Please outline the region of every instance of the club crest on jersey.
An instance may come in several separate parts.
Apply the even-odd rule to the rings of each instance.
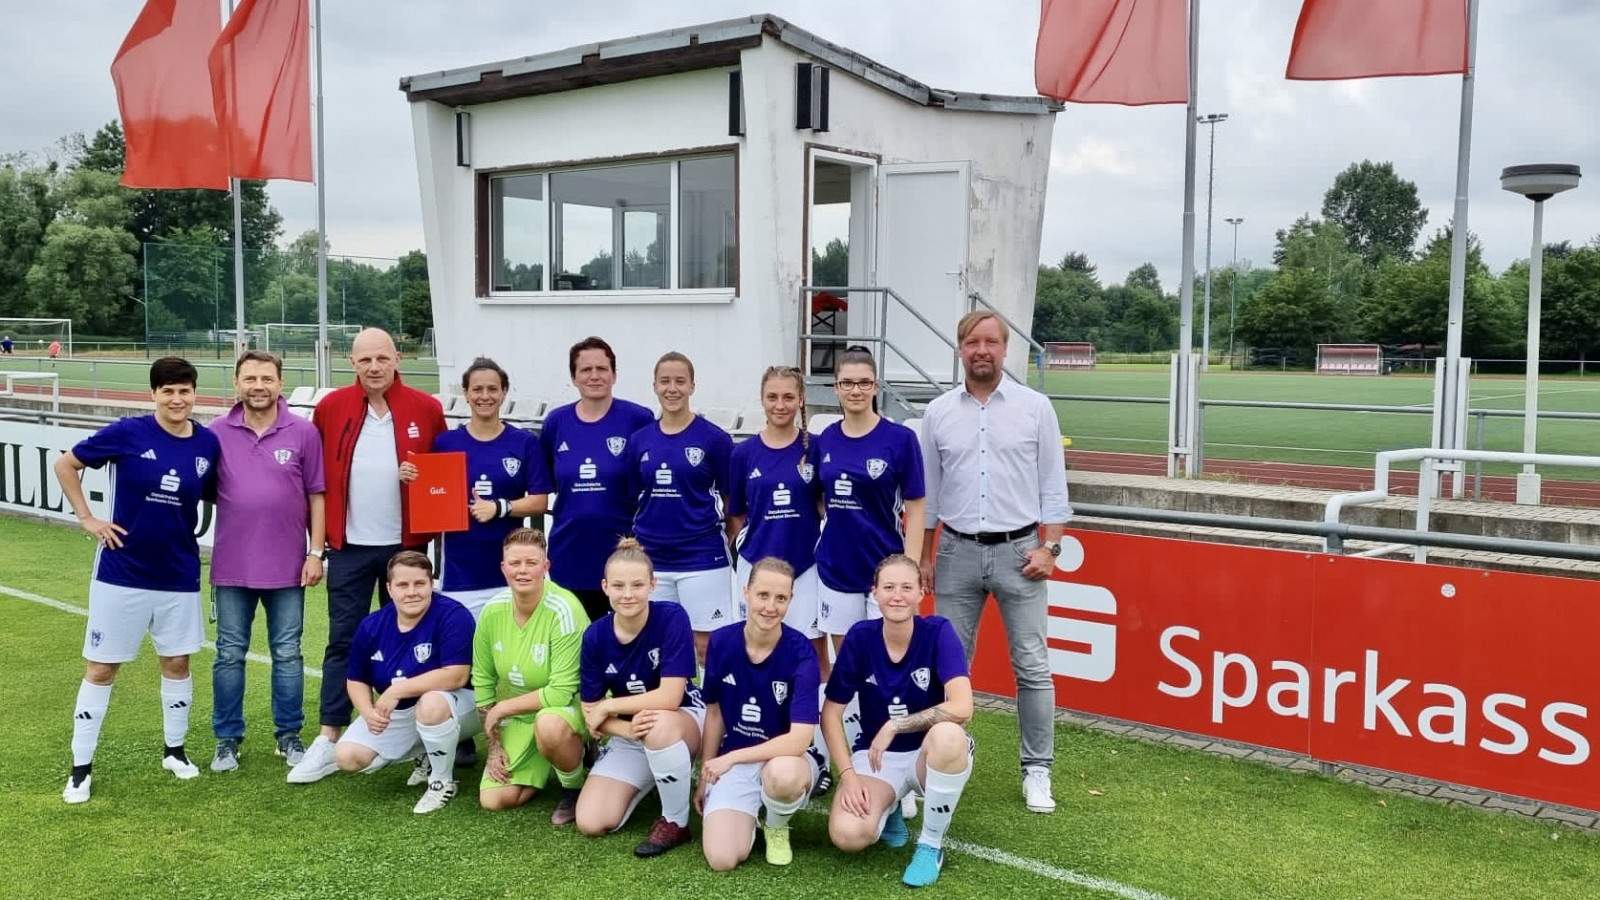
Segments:
[[[930,681],[930,671],[928,667],[920,667],[912,672],[912,681],[919,690],[925,690],[929,687]]]
[[[513,457],[505,457],[501,459],[503,467],[509,476],[516,476],[520,470],[520,460]]]
[[[887,462],[882,459],[875,458],[867,460],[867,472],[871,478],[876,479],[886,471],[887,467]]]
[[[688,447],[684,449],[686,457],[691,465],[698,467],[704,458],[704,452],[702,448],[696,447]]]
[[[532,649],[532,660],[535,665],[544,665],[548,654],[548,647],[544,644],[537,644]]]
[[[203,457],[195,457],[195,468],[197,476],[203,477],[209,470],[211,465],[209,460]]]
[[[660,650],[659,648],[651,648],[647,654],[653,668],[659,668]]]
[[[424,642],[415,646],[412,653],[419,664],[428,662],[432,655],[432,646],[431,642]]]
[[[281,465],[286,465],[291,459],[293,455],[293,451],[286,448],[282,448],[274,451],[273,456],[277,463]]]
[[[799,467],[799,474],[803,481],[810,484],[815,476],[815,467],[809,463],[802,463]]]
[[[607,437],[606,446],[613,456],[620,456],[626,447],[627,438],[619,436]]]
[[[783,681],[771,681],[772,691],[775,701],[780,704],[784,703],[788,696],[789,692],[789,686],[787,682]]]

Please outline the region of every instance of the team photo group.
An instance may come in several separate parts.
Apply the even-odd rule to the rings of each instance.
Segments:
[[[769,367],[757,385],[765,426],[741,443],[692,409],[696,368],[686,355],[668,351],[653,363],[654,410],[613,394],[619,360],[604,339],[590,336],[569,348],[569,374],[580,399],[548,412],[537,434],[501,421],[511,379],[493,359],[477,358],[459,379],[470,417],[452,430],[437,398],[402,383],[391,335],[368,328],[350,346],[355,382],[323,397],[307,421],[284,401],[280,359],[248,351],[235,364],[236,405],[204,427],[191,419],[199,374],[185,359],[165,357],[150,366],[153,414],[120,419],[83,439],[54,468],[80,524],[97,542],[64,802],[90,800],[94,757],[120,665],[135,659],[148,633],[159,660],[165,770],[186,781],[202,774],[186,748],[194,691],[189,662],[205,640],[198,533],[203,502],[215,509],[210,578],[217,651],[212,673],[213,773],[237,770],[245,756],[245,662],[258,605],[265,612],[275,749],[292,785],[407,765],[419,815],[439,810],[458,794],[458,774],[477,770],[481,809],[510,810],[549,790],[557,795],[551,822],[598,838],[620,829],[652,792],[661,811],[634,855],[651,858],[690,841],[696,812],[705,860],[714,871],[739,867],[762,837],[768,864],[791,862],[790,819],[814,797],[832,792],[828,837],[843,852],[912,843],[907,794],[922,796],[921,822],[903,882],[923,886],[939,878],[946,831],[973,769],[971,664],[980,616],[991,595],[999,607],[1017,685],[1022,803],[1031,812],[1052,813],[1055,691],[1048,661],[1046,588],[1069,514],[1058,418],[1049,399],[1003,374],[1009,331],[993,313],[978,311],[955,326],[965,380],[928,405],[919,432],[877,414],[879,374],[871,352],[855,346],[837,353],[833,384],[843,416],[815,435],[807,429],[805,383],[798,368]],[[467,469],[468,527],[434,535],[409,499],[422,454],[460,453]],[[317,735],[303,744],[306,670],[301,646],[307,588],[325,587],[329,628],[321,669]],[[86,500],[82,470],[107,466],[112,479],[104,518]],[[931,592],[937,615],[919,612]]]

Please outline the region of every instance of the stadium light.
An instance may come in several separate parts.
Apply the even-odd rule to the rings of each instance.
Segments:
[[[1228,119],[1228,114],[1209,114],[1197,117],[1198,124],[1211,126],[1209,139],[1205,270],[1204,286],[1202,355],[1201,366],[1203,371],[1209,371],[1211,322],[1211,257],[1213,210],[1215,139],[1216,125]]]
[[[1235,341],[1234,336],[1236,318],[1235,314],[1238,276],[1237,262],[1238,228],[1244,221],[1244,217],[1226,217],[1224,221],[1233,227],[1233,248],[1231,268],[1232,272],[1230,280],[1230,325],[1228,354],[1230,367],[1234,366]]]
[[[1542,226],[1544,201],[1557,194],[1577,187],[1581,176],[1580,166],[1569,164],[1531,164],[1505,167],[1501,175],[1501,185],[1504,190],[1524,196],[1534,202],[1533,230],[1530,256],[1526,370],[1525,374],[1524,453],[1536,453],[1538,405],[1538,379],[1543,255]],[[1541,480],[1532,463],[1527,463],[1517,478],[1516,503],[1537,506],[1541,498]]]

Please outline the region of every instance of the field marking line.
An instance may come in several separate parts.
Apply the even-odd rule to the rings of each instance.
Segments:
[[[958,840],[946,840],[946,846],[952,850],[998,864],[1014,868],[1042,877],[1113,895],[1128,900],[1174,900],[1169,896],[1137,888],[1114,881],[1057,867],[995,848]],[[89,614],[86,608],[0,584],[0,594],[35,603],[54,609],[85,617]],[[270,658],[254,653],[246,653],[246,659],[257,663],[270,665]],[[308,677],[321,679],[321,670],[306,666],[304,670]],[[206,640],[202,646],[215,651],[215,643]]]
[[[0,594],[24,600],[87,618],[88,610],[84,607],[3,585],[0,585]],[[269,657],[247,651],[246,660],[269,665],[273,662]],[[309,677],[320,679],[322,674],[320,669],[305,665],[302,670]],[[203,648],[215,651],[217,646],[211,641],[202,641]]]

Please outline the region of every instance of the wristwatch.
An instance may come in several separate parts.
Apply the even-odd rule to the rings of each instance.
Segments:
[[[313,550],[308,552],[307,556],[311,558],[315,558],[321,561],[325,560],[325,550]]]
[[[1061,544],[1058,542],[1047,542],[1042,545],[1048,550],[1053,558],[1059,558],[1061,551]]]

